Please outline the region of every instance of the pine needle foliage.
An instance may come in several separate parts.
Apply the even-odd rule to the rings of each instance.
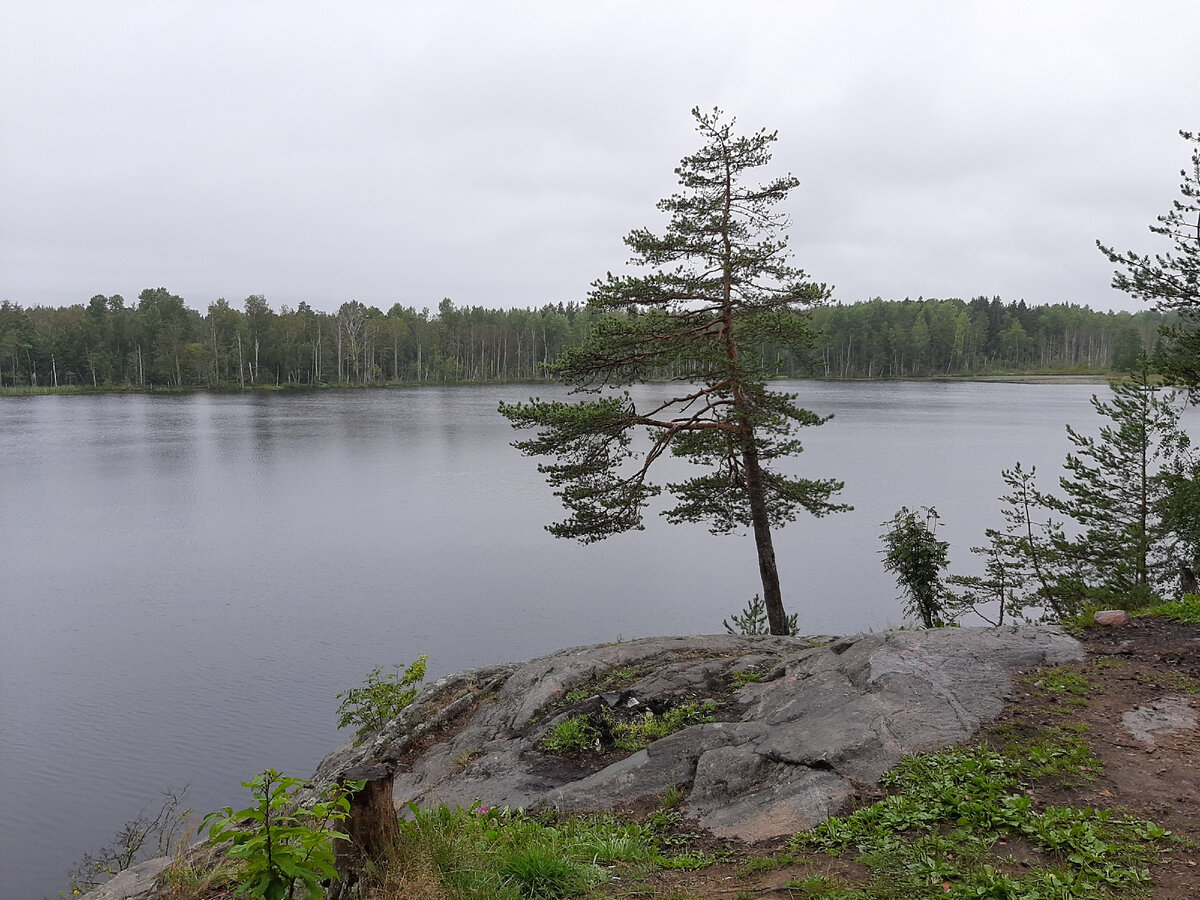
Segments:
[[[774,132],[739,136],[720,110],[692,112],[705,145],[676,168],[680,190],[657,205],[670,219],[663,234],[639,227],[625,237],[637,275],[609,275],[593,284],[588,308],[601,316],[583,345],[563,351],[551,371],[574,391],[596,395],[584,400],[501,404],[500,411],[519,429],[536,429],[536,437],[513,444],[527,455],[552,458],[538,467],[567,508],[567,518],[547,527],[554,535],[589,542],[642,527],[645,508],[665,487],[649,479],[652,464],[667,452],[703,469],[700,475],[664,485],[677,502],[663,513],[671,523],[705,522],[716,535],[749,528],[753,533],[772,634],[785,634],[787,627],[771,532],[806,511],[817,517],[849,508],[832,500],[843,484],[835,479],[808,479],[780,472],[777,463],[802,451],[797,430],[822,424],[827,418],[796,406],[794,396],[767,389],[772,371],[756,350],[766,341],[800,353],[812,343],[805,309],[826,299],[829,291],[791,265],[785,230],[789,220],[774,209],[799,182],[789,174],[754,186],[743,182],[748,173],[769,163]],[[625,387],[663,377],[679,386],[640,406]],[[645,431],[649,446],[634,445],[633,436]]]
[[[1149,226],[1150,232],[1165,240],[1171,248],[1164,252],[1145,254],[1130,250],[1121,252],[1097,242],[1098,247],[1118,269],[1112,278],[1112,286],[1137,299],[1154,303],[1158,309],[1178,312],[1180,321],[1160,327],[1166,343],[1155,361],[1168,377],[1188,387],[1194,400],[1200,385],[1200,133],[1181,131],[1180,136],[1192,146],[1188,167],[1181,170],[1180,196],[1166,213],[1157,217],[1157,224]]]

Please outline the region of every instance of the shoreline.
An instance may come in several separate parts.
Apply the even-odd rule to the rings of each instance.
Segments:
[[[313,393],[331,391],[343,391],[519,385],[533,386],[560,383],[554,380],[512,381],[399,382],[376,384],[283,384],[209,387],[60,385],[56,386],[0,386],[0,397],[108,395],[172,395],[185,396],[199,394],[233,395],[265,393]],[[802,377],[781,376],[769,379],[768,383],[780,381],[809,381],[843,383],[991,383],[1060,385],[1065,384],[1104,384],[1127,377],[1128,373],[1114,373],[1109,374],[1055,373],[1011,373],[984,375],[943,375],[897,378],[838,378],[818,376]]]

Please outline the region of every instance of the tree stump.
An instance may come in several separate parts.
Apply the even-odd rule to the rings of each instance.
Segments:
[[[1180,570],[1180,581],[1181,593],[1186,594],[1196,594],[1198,590],[1197,575],[1195,571],[1189,566],[1185,565],[1181,565]]]
[[[343,786],[350,782],[364,781],[364,787],[349,795],[350,805],[349,813],[342,825],[350,840],[335,840],[335,863],[341,883],[348,886],[356,882],[366,860],[383,866],[394,852],[399,840],[398,817],[394,806],[392,780],[395,764],[384,765],[350,767],[338,776],[338,785]]]

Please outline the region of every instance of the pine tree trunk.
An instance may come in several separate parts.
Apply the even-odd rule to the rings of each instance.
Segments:
[[[774,635],[789,635],[787,618],[783,604],[762,476],[752,431],[743,443],[743,463],[745,468],[747,491],[765,605],[767,610],[770,633]]]

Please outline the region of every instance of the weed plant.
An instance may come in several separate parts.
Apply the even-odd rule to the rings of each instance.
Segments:
[[[844,893],[839,885],[812,896],[881,898],[934,896],[1063,900],[1134,895],[1150,881],[1148,869],[1168,833],[1152,823],[1106,810],[1049,806],[1038,809],[1023,782],[1029,773],[1027,762],[982,746],[971,748],[954,747],[937,753],[905,758],[884,780],[894,793],[847,816],[832,818],[812,831],[794,836],[790,848],[816,847],[836,855],[852,851],[873,873],[866,892]],[[1007,838],[1029,841],[1049,863],[1020,865],[1004,854]],[[1061,757],[1048,750],[1056,772],[1078,751],[1068,746]]]

